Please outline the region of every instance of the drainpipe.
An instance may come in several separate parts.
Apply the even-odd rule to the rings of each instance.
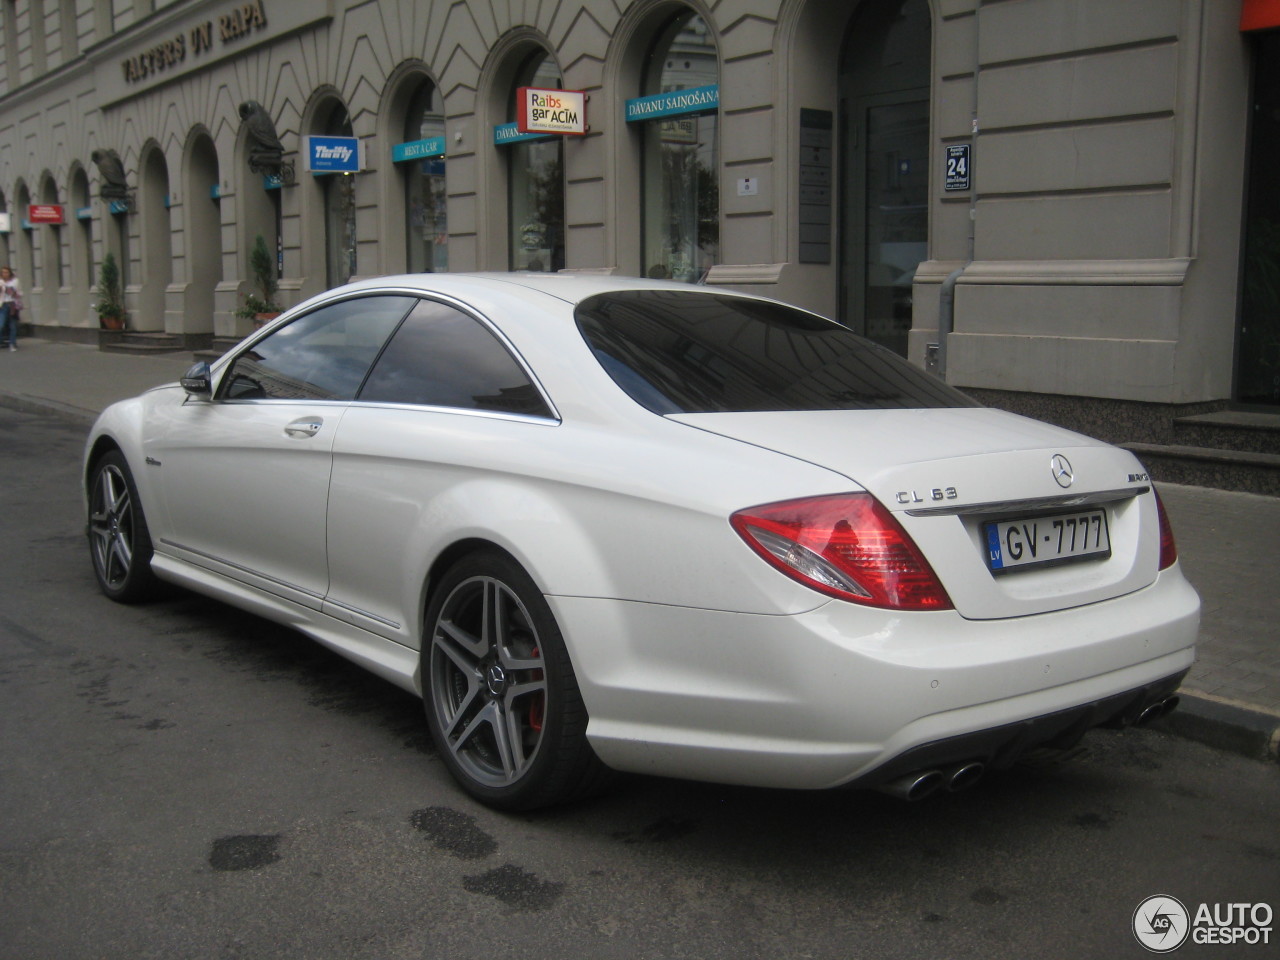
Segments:
[[[962,267],[950,273],[943,282],[940,293],[937,342],[927,344],[926,368],[930,371],[946,381],[948,336],[954,328],[954,294],[956,283],[966,268]]]
[[[937,342],[926,344],[926,369],[935,374],[945,382],[947,378],[947,349],[948,337],[954,328],[954,291],[959,278],[974,261],[976,241],[976,184],[971,182],[967,260],[965,265],[951,272],[943,282],[940,292]],[[980,68],[979,30],[980,24],[980,9],[974,8],[974,51],[971,114],[971,146],[970,151],[971,177],[976,164],[977,147],[976,143],[979,131],[978,108],[978,80]]]

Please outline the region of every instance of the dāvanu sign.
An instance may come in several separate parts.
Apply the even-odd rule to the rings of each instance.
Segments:
[[[543,134],[583,136],[588,132],[585,111],[587,97],[585,92],[581,91],[520,87],[516,93],[516,130],[522,134]]]
[[[719,108],[719,85],[708,85],[701,87],[674,91],[626,100],[624,117],[628,123],[672,117],[714,112]]]

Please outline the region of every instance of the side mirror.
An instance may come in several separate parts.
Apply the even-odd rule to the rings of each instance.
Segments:
[[[179,382],[190,398],[205,400],[210,400],[212,396],[211,377],[209,366],[207,362],[201,361],[191,366]]]

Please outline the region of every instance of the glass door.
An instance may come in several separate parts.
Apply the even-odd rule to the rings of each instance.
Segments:
[[[1280,155],[1280,32],[1273,31],[1254,37],[1254,90],[1252,100],[1252,125],[1248,176],[1243,281],[1237,346],[1236,399],[1244,403],[1280,405],[1280,179],[1275,176],[1276,157]]]
[[[931,13],[926,0],[863,0],[854,12],[846,36],[840,68],[841,107],[839,209],[841,319],[847,326],[905,357],[912,320],[912,285],[917,267],[928,255]]]
[[[857,127],[854,138],[861,146],[853,157],[845,187],[844,302],[846,322],[867,337],[905,356],[912,319],[912,285],[917,265],[927,258],[928,224],[928,152],[929,100],[882,97],[856,101]]]

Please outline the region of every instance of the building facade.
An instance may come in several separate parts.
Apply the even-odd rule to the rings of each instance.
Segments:
[[[260,234],[274,253],[284,306],[357,276],[433,270],[590,270],[701,281],[783,298],[836,318],[987,400],[1117,439],[1158,439],[1170,415],[1242,402],[1280,406],[1280,206],[1267,148],[1280,132],[1280,5],[1270,0],[422,0],[30,0],[3,0],[0,84],[0,262],[12,262],[27,292],[25,322],[46,336],[90,340],[97,336],[96,283],[107,252],[121,265],[130,327],[200,341],[248,332],[237,312],[250,288],[249,251]],[[515,129],[518,89],[584,91],[585,135],[538,137]],[[354,143],[352,173],[325,167]]]

